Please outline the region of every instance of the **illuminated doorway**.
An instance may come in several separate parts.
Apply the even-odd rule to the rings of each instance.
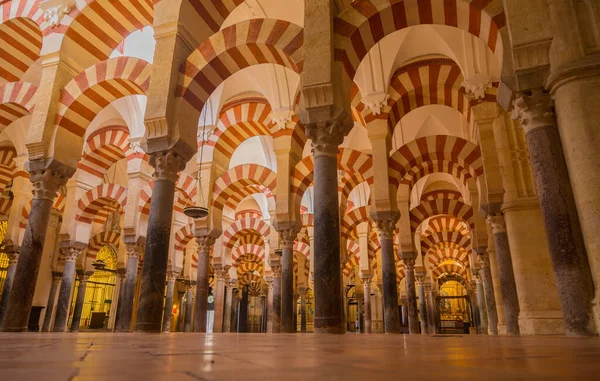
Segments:
[[[440,316],[439,326],[442,334],[458,334],[469,333],[470,326],[472,325],[472,314],[470,300],[465,287],[462,283],[462,278],[458,276],[446,276],[439,279],[440,285],[440,290],[438,298],[439,318]]]
[[[2,294],[7,275],[7,272],[9,264],[9,259],[8,255],[4,252],[0,250],[0,298],[2,298]],[[0,243],[4,241],[7,229],[7,221],[0,221]]]
[[[308,288],[306,292],[306,332],[310,333],[314,332],[314,294],[312,289]],[[297,332],[301,332],[301,296],[297,300]]]
[[[82,311],[80,326],[81,329],[107,329],[110,317],[116,283],[117,255],[112,247],[105,245],[98,251],[94,265],[95,269],[87,283]],[[73,311],[77,293],[79,282],[76,282],[71,311]]]

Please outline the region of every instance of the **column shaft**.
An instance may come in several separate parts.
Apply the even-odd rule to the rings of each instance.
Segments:
[[[231,332],[231,320],[232,312],[233,290],[233,282],[227,282],[226,290],[224,316],[224,321],[223,332]]]
[[[306,290],[304,290],[304,292],[300,295],[301,301],[301,306],[300,310],[301,320],[300,324],[301,326],[301,333],[306,333],[307,331],[307,321],[306,294]]]
[[[281,318],[281,278],[280,267],[272,267],[274,275],[273,286],[273,310],[272,317],[273,333],[281,333],[281,324],[280,326]]]
[[[131,331],[131,326],[133,314],[134,303],[138,274],[139,259],[141,251],[143,250],[143,246],[136,244],[132,244],[128,246],[128,254],[126,275],[123,293],[123,297],[119,306],[119,320],[116,330],[122,332],[127,332]]]
[[[429,334],[428,326],[428,322],[427,305],[424,286],[422,282],[419,282],[417,287],[418,291],[419,316],[421,327],[421,333],[425,334]]]
[[[201,237],[197,237],[197,242],[199,246],[198,257],[197,279],[194,315],[194,332],[206,332],[207,328],[208,297],[209,295],[209,270],[210,248],[214,243],[214,238],[207,236],[203,236]]]
[[[8,307],[10,293],[14,279],[16,271],[18,259],[18,252],[14,253],[7,253],[9,256],[9,262],[6,275],[5,282],[3,287],[2,294],[0,300],[0,328],[2,325],[3,320],[5,314]]]
[[[287,241],[283,248],[281,271],[281,333],[291,333],[295,332],[294,319],[294,296],[293,298],[294,290],[293,291],[294,284],[293,241],[291,243]]]
[[[494,288],[488,254],[487,253],[482,256],[480,254],[480,260],[483,256],[488,257],[481,261],[482,266],[481,271],[482,284],[483,286],[489,331],[490,334],[497,335],[498,333],[498,316],[495,297]]]
[[[126,268],[118,268],[117,271],[119,279],[119,292],[117,306],[117,310],[114,322],[113,329],[115,331],[117,331],[121,317],[122,312],[122,308],[125,290],[126,282]]]
[[[273,302],[274,298],[273,291],[273,280],[271,279],[272,280],[267,279],[268,290],[267,297],[267,323],[266,332],[268,333],[272,333],[274,332],[273,327]]]
[[[186,294],[185,316],[184,317],[184,332],[191,332],[192,319],[193,299],[193,291],[191,287],[188,287]]]
[[[75,275],[75,267],[76,255],[65,258],[63,273],[58,299],[53,329],[54,332],[63,332],[67,329],[68,314],[71,302],[71,296]]]
[[[163,323],[162,332],[169,333],[171,330],[171,319],[173,307],[173,301],[175,285],[176,278],[177,274],[169,274],[167,282],[166,300],[163,315]]]
[[[414,263],[414,259],[411,259],[412,263],[408,264],[405,259],[405,263],[407,302],[407,308],[409,328],[409,334],[419,334],[419,320],[417,308],[417,301],[415,276]]]
[[[242,290],[242,298],[239,303],[238,329],[238,332],[243,333],[248,333],[248,318],[249,296],[248,287],[244,286]]]
[[[391,236],[386,237],[382,234],[380,229],[381,252],[382,264],[384,315],[384,329],[385,333],[400,333],[400,320],[398,304],[398,294],[396,276],[396,271],[395,258],[393,244],[393,240]]]
[[[493,236],[501,288],[507,332],[508,335],[520,335],[518,318],[519,316],[519,307],[518,298],[510,249],[503,215],[487,216],[492,226]]]
[[[62,273],[57,272],[53,272],[53,276],[51,288],[49,293],[47,305],[46,307],[44,319],[41,332],[48,332],[50,328],[50,324],[51,322],[56,298],[56,294],[58,290],[58,286],[62,277]]]
[[[226,291],[225,284],[226,282],[224,277],[226,274],[222,271],[217,274],[216,288],[215,307],[213,332],[223,332],[224,320],[224,315],[225,295]]]
[[[486,298],[483,283],[481,279],[477,279],[476,284],[476,290],[475,290],[477,302],[478,307],[479,315],[480,328],[479,333],[486,334],[488,333],[488,320],[486,302]]]
[[[314,155],[314,239],[315,243],[314,268],[315,312],[314,323],[315,333],[332,333],[341,334],[346,332],[343,321],[343,312],[342,283],[340,267],[340,234],[339,221],[338,190],[337,157],[333,152],[326,152],[316,145],[313,139]]]
[[[425,293],[427,301],[426,305],[428,321],[427,322],[428,326],[427,330],[428,334],[436,334],[435,312],[434,309],[436,308],[435,304],[435,300],[432,289],[432,285],[428,282],[425,287]]]
[[[363,283],[364,301],[364,333],[372,333],[372,317],[371,304],[370,277],[366,278],[362,278]]]
[[[73,312],[70,331],[73,332],[78,332],[80,327],[81,318],[84,301],[85,297],[87,282],[89,275],[85,274],[81,274],[78,278],[79,278],[79,286],[77,292],[76,300]]]

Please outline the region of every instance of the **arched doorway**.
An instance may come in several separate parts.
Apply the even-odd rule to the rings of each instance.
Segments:
[[[97,254],[96,259],[93,265],[95,269],[89,279],[86,287],[84,303],[83,303],[80,329],[108,329],[113,302],[113,297],[116,285],[117,256],[115,251],[110,245],[104,245]],[[72,309],[73,311],[76,298],[76,291],[73,296]],[[78,281],[74,289],[78,290]]]
[[[448,275],[439,279],[440,285],[438,300],[439,315],[440,319],[439,325],[442,333],[447,334],[458,334],[469,333],[469,329],[472,324],[472,317],[471,302],[466,289],[462,281],[462,277],[455,275]]]

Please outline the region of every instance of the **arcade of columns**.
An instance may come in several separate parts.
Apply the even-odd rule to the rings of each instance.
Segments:
[[[300,309],[302,332],[307,330],[307,293],[314,295],[314,332],[343,333],[348,329],[346,290],[353,285],[365,332],[400,333],[403,321],[411,333],[435,333],[439,328],[438,293],[446,279],[457,279],[469,295],[479,333],[518,335],[550,334],[595,335],[600,324],[600,175],[596,121],[600,120],[600,6],[593,0],[294,0],[284,2],[272,0],[0,0],[0,213],[7,229],[1,249],[7,259],[0,303],[1,331],[27,331],[32,306],[46,307],[40,318],[41,331],[79,331],[86,288],[98,264],[97,255],[106,245],[115,253],[117,282],[109,326],[117,331],[206,331],[209,294],[215,296],[213,332],[234,331],[247,322],[249,296],[263,296],[266,332],[296,332],[296,308]],[[187,205],[207,205],[209,217],[193,221],[182,212]],[[179,327],[172,313],[176,304],[183,315]]]

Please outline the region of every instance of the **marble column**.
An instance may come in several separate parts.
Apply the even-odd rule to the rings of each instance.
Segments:
[[[14,246],[11,247],[4,250],[7,255],[8,255],[9,259],[5,282],[3,287],[2,294],[0,301],[0,327],[1,327],[8,305],[10,292],[12,287],[16,270],[19,254],[19,248]]]
[[[364,333],[372,333],[372,321],[371,300],[371,288],[370,286],[371,278],[370,274],[363,274],[361,278],[363,286],[364,300]]]
[[[243,333],[248,333],[248,318],[249,296],[248,287],[246,284],[242,289],[242,296],[239,302],[238,323],[238,332]]]
[[[337,159],[338,147],[351,127],[343,122],[334,121],[324,125],[309,123],[305,125],[307,135],[311,140],[314,159],[314,272],[315,315],[314,320],[315,333],[324,333],[343,334],[346,330],[344,324],[340,248],[340,236]]]
[[[162,151],[164,152],[151,153],[149,162],[155,169],[146,239],[140,293],[136,318],[135,331],[157,333],[161,331],[164,300],[165,284],[168,263],[175,188],[175,184],[178,178],[178,172],[185,168],[186,160],[173,151]]]
[[[134,303],[136,289],[138,276],[138,269],[140,258],[144,250],[144,245],[137,242],[127,243],[126,245],[128,257],[127,262],[127,266],[124,290],[123,294],[122,303],[119,307],[120,312],[119,323],[116,330],[120,332],[127,332],[131,331],[131,327],[133,315]]]
[[[376,221],[379,232],[381,247],[382,275],[383,279],[384,333],[400,333],[400,318],[398,306],[398,292],[397,287],[395,257],[393,242],[393,233],[397,218],[390,220],[378,220]]]
[[[486,218],[492,230],[495,248],[499,276],[503,301],[507,335],[519,335],[520,333],[518,318],[519,316],[519,305],[512,261],[504,217],[502,214],[489,214]]]
[[[121,318],[123,300],[125,291],[126,283],[126,268],[118,268],[117,273],[119,281],[119,292],[117,306],[117,310],[113,327],[113,330],[117,331],[116,330],[119,325],[119,322]]]
[[[87,283],[88,279],[94,272],[78,272],[77,277],[79,281],[79,284],[77,292],[76,300],[73,312],[70,331],[73,332],[78,332],[80,327],[81,318],[83,306],[85,298]]]
[[[226,270],[225,268],[219,269],[215,268],[215,273],[217,277],[216,284],[216,291],[214,317],[213,332],[223,332],[224,320],[224,312],[226,285],[226,277],[228,273],[228,267]]]
[[[52,318],[56,296],[60,282],[62,278],[62,272],[52,272],[52,282],[48,298],[47,306],[46,306],[44,319],[41,332],[48,332],[50,329],[50,325]]]
[[[266,312],[267,316],[267,320],[266,333],[273,333],[273,298],[274,300],[273,293],[273,277],[266,277],[267,289],[267,307]]]
[[[52,162],[46,167],[46,159],[28,161],[27,166],[30,172],[29,178],[33,185],[33,199],[21,247],[20,254],[12,284],[7,307],[2,324],[2,331],[9,332],[22,332],[27,331],[28,321],[31,310],[40,265],[42,258],[44,244],[49,223],[50,214],[55,197],[60,186],[64,185],[74,171],[56,162]]]
[[[169,333],[171,330],[171,321],[173,310],[173,300],[176,280],[179,275],[178,271],[169,271],[167,274],[167,286],[166,297],[163,315],[163,323],[162,332]]]
[[[231,332],[231,324],[233,295],[233,291],[235,284],[235,280],[226,280],[226,290],[224,314],[224,321],[223,332]]]
[[[300,332],[302,333],[306,333],[307,331],[307,317],[306,298],[306,294],[307,290],[304,286],[298,289],[298,290],[300,298],[300,315],[301,319],[300,324]]]
[[[469,298],[471,307],[471,313],[472,311],[471,317],[470,332],[476,334],[480,333],[480,326],[481,326],[478,300],[476,294],[476,285],[474,280],[468,281],[467,294]]]
[[[281,327],[280,323],[281,321],[281,266],[272,266],[273,278],[273,310],[272,315],[273,333],[281,333]]]
[[[194,304],[194,296],[193,285],[190,281],[190,283],[186,284],[186,300],[185,309],[184,324],[184,328],[183,332],[192,332],[192,311]]]
[[[406,277],[405,275],[407,298],[407,309],[409,329],[409,334],[419,334],[419,320],[417,306],[416,279],[415,281],[415,258],[412,256],[408,257],[402,258],[403,264],[404,262]]]
[[[428,280],[423,283],[424,292],[427,301],[426,305],[427,311],[427,319],[428,317],[427,323],[428,327],[427,332],[429,334],[436,334],[435,312],[434,310],[436,307],[434,295],[433,296],[432,283]]]
[[[473,270],[473,277],[475,281],[475,297],[477,301],[478,310],[479,318],[479,328],[478,333],[483,334],[488,334],[488,319],[486,303],[486,298],[485,294],[484,287],[481,275],[481,270]]]
[[[198,259],[197,278],[195,302],[194,317],[194,332],[206,332],[207,326],[208,296],[209,296],[209,271],[210,251],[212,246],[214,245],[215,239],[210,236],[199,236],[195,238],[198,245]]]
[[[496,335],[498,334],[498,317],[494,292],[494,288],[491,270],[489,255],[484,247],[478,254],[478,259],[481,266],[480,273],[484,296],[488,329],[489,334]]]
[[[427,305],[425,293],[424,282],[424,277],[420,275],[417,279],[418,304],[420,325],[422,334],[430,334],[429,329],[427,309]]]
[[[594,296],[594,287],[579,219],[559,134],[554,116],[553,102],[550,95],[540,90],[534,90],[530,95],[522,93],[516,98],[513,116],[518,118],[526,136],[532,168],[548,240],[548,244],[567,335],[591,335],[595,332],[591,307]]]
[[[294,251],[293,247],[297,233],[294,229],[279,230],[279,235],[282,248],[281,275],[281,316],[280,320],[281,328],[281,333],[291,333],[295,332],[294,319],[294,260]]]
[[[72,288],[74,283],[76,262],[77,258],[82,252],[86,245],[81,244],[61,248],[62,259],[64,262],[63,272],[59,294],[57,303],[57,307],[54,321],[53,332],[63,332],[66,330],[68,321],[68,314],[71,304]]]
[[[235,288],[233,291],[233,300],[232,309],[231,324],[231,328],[230,332],[238,332],[238,321],[239,309],[240,301],[242,297],[239,288]]]
[[[495,290],[494,294],[494,298],[497,312],[498,322],[497,326],[498,330],[498,335],[506,335],[506,324],[504,312],[504,302],[502,297],[500,277],[497,262],[493,240],[493,235],[490,227],[488,238],[488,246],[486,252],[488,255],[490,266],[490,271],[492,278],[493,289]]]

